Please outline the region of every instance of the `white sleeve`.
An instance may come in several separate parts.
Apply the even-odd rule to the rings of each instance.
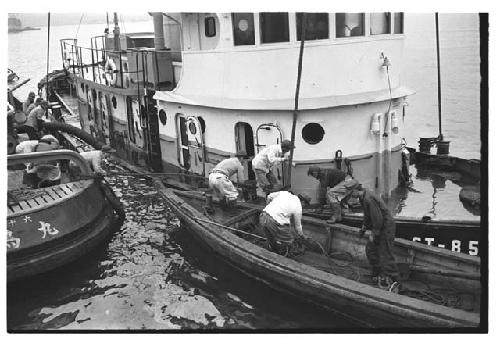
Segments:
[[[279,156],[281,152],[281,146],[279,145],[275,145],[278,147],[273,147],[270,151],[268,155],[269,162],[272,164],[275,164],[276,162],[280,162],[284,160],[284,157],[279,157]]]

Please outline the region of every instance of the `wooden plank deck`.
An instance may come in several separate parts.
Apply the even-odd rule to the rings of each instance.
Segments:
[[[39,189],[34,189],[29,192],[37,195],[26,199],[21,199],[18,204],[12,204],[8,206],[8,218],[30,213],[41,208],[45,208],[51,205],[56,204],[70,197],[78,194],[87,188],[92,184],[93,180],[89,179],[85,180],[82,180],[78,182],[58,185]]]

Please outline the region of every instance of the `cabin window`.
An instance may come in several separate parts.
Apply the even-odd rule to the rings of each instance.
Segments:
[[[370,16],[370,34],[373,35],[386,34],[390,34],[391,28],[391,17],[390,13],[386,12],[384,13],[371,13]]]
[[[336,37],[339,38],[357,36],[362,36],[365,34],[364,21],[364,13],[338,13],[335,15],[336,27]]]
[[[260,13],[260,20],[261,42],[264,43],[289,42],[289,26],[288,13]]]
[[[84,92],[85,90],[83,82],[80,86],[81,87],[81,91]]]
[[[394,13],[394,34],[403,34],[404,30],[404,13],[400,12],[396,13]]]
[[[303,127],[302,132],[302,137],[306,143],[314,145],[318,143],[323,139],[325,132],[323,128],[320,124],[316,123],[308,123]]]
[[[307,13],[306,25],[306,29],[305,40],[329,39],[329,18],[328,13]],[[297,40],[301,42],[302,24],[302,19],[304,13],[296,13],[296,22]]]
[[[216,22],[214,17],[206,17],[205,20],[205,36],[208,37],[212,37],[216,36]]]
[[[116,109],[117,107],[117,101],[115,96],[113,96],[112,99],[113,108]]]
[[[166,113],[162,108],[159,112],[159,119],[162,124],[162,125],[166,125],[167,118]]]
[[[247,45],[255,45],[255,38],[254,17],[253,13],[233,13],[232,16],[234,46]]]

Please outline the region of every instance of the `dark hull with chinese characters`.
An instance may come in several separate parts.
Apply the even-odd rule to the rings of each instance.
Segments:
[[[29,191],[31,196],[8,206],[7,227],[8,232],[7,243],[7,278],[9,282],[48,271],[66,264],[86,254],[110,235],[115,229],[118,224],[115,216],[113,207],[108,200],[98,181],[94,179],[88,179]]]

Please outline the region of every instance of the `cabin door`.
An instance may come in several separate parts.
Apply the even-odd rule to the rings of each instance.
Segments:
[[[187,131],[186,118],[181,114],[177,114],[176,122],[177,124],[177,129],[178,159],[179,165],[183,167],[184,169],[189,170],[191,166],[190,163],[190,156],[188,144],[188,136]]]
[[[256,131],[256,146],[257,152],[259,152],[266,147],[276,144],[280,144],[283,139],[281,129],[275,124],[267,123],[259,125]],[[287,169],[284,163],[274,166],[272,170],[275,176],[278,180],[278,184],[285,186],[288,182],[284,176],[287,172]]]
[[[253,131],[251,126],[247,123],[242,122],[238,122],[235,126],[235,134],[236,152],[244,152],[248,158],[242,161],[244,169],[245,179],[254,180],[255,178],[255,174],[252,168],[252,164],[251,162],[255,155],[254,140]]]
[[[132,99],[131,97],[127,97],[127,120],[128,126],[129,140],[133,142],[134,143],[136,142],[134,124],[134,116]]]
[[[189,157],[191,161],[191,171],[197,174],[204,175],[205,161],[205,149],[202,128],[200,122],[197,118],[193,116],[189,116],[186,120],[186,126],[187,130],[188,140]]]

